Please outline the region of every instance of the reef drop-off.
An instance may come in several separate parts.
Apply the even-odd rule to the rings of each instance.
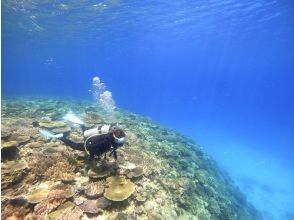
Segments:
[[[218,167],[214,160],[199,146],[191,139],[170,129],[161,126],[148,119],[126,111],[118,109],[109,114],[104,110],[88,102],[84,102],[49,99],[23,99],[2,99],[1,146],[2,163],[1,168],[1,187],[2,219],[59,219],[111,219],[164,219],[227,220],[231,219],[242,220],[260,219],[259,213],[248,203],[245,196],[236,188],[228,175]],[[113,157],[101,158],[95,168],[88,169],[85,163],[86,153],[75,151],[55,139],[46,139],[40,135],[39,130],[43,128],[48,129],[54,133],[65,132],[70,133],[70,138],[77,141],[82,141],[82,133],[78,127],[62,121],[62,117],[70,111],[81,117],[87,125],[118,123],[125,130],[128,140],[126,144],[118,150],[118,160],[114,161]]]

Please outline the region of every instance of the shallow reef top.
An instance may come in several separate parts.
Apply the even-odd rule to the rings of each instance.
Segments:
[[[144,117],[119,109],[110,114],[90,103],[71,100],[37,99],[2,100],[2,115],[1,152],[2,160],[1,185],[2,219],[50,219],[114,219],[214,219],[221,220],[234,219],[239,220],[260,219],[259,214],[246,200],[245,196],[238,190],[225,172],[191,139],[170,129],[161,126]],[[112,157],[98,158],[96,167],[89,168],[85,161],[87,155],[83,152],[73,150],[57,139],[46,139],[40,135],[39,130],[44,127],[54,133],[67,132],[72,140],[83,141],[82,134],[80,128],[62,121],[62,117],[71,110],[88,125],[117,123],[124,128],[128,139],[127,143],[118,150],[118,158],[116,162]]]

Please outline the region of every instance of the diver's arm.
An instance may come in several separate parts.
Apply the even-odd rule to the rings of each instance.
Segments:
[[[72,148],[73,149],[83,151],[85,151],[84,144],[85,143],[78,143],[68,139],[64,137],[62,137],[58,139],[60,140],[68,146]]]
[[[111,151],[109,155],[109,157],[113,155],[115,160],[117,160],[117,151],[116,150],[118,149],[115,149]]]

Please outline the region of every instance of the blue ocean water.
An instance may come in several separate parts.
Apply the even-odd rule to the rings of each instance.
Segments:
[[[15,1],[3,0],[2,5],[2,97],[34,96],[85,99],[92,100],[91,88],[92,78],[97,75],[106,83],[107,89],[111,91],[118,107],[143,115],[149,116],[155,121],[191,136],[228,171],[236,183],[258,209],[262,211],[265,219],[293,219],[294,195],[293,185],[294,137],[294,6],[293,2],[285,0],[263,0],[239,1],[235,0],[187,1],[124,1],[116,0],[94,1]]]

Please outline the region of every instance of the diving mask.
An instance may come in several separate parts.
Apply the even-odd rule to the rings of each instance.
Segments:
[[[120,144],[124,144],[126,141],[126,137],[123,137],[119,138],[115,137],[115,136],[114,134],[114,139],[115,143]]]
[[[113,132],[114,142],[118,144],[124,144],[126,141],[126,137],[124,132],[120,129],[115,129]]]

